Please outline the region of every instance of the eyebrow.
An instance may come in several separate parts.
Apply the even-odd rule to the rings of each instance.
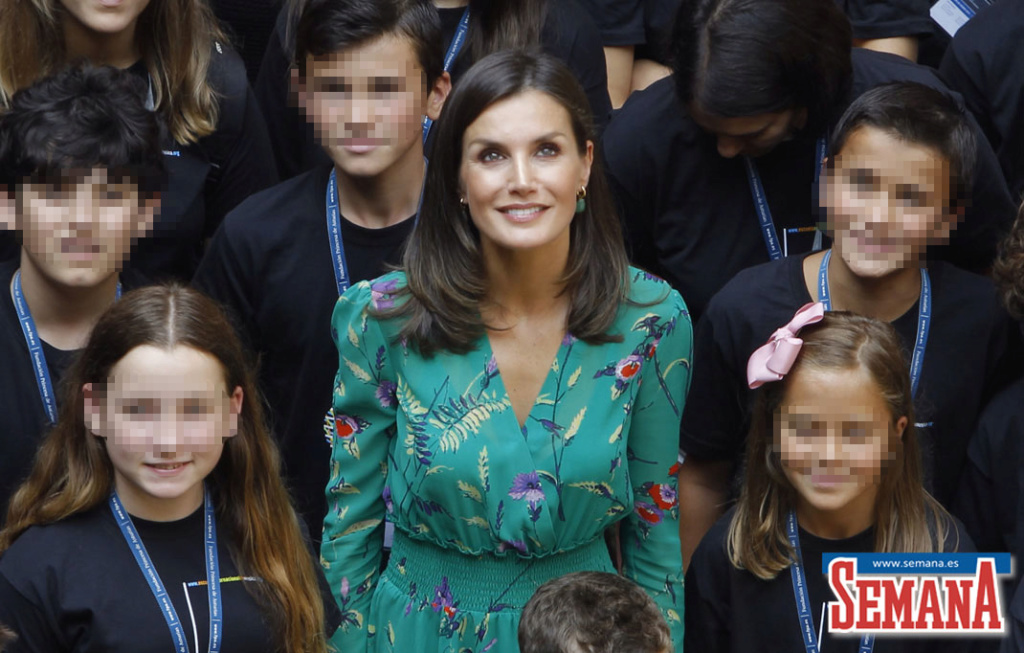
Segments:
[[[557,138],[569,138],[565,133],[558,131],[553,131],[537,137],[533,141],[533,143],[539,143],[556,139]],[[503,145],[501,142],[488,139],[478,138],[471,141],[467,144],[467,147],[473,145],[480,144],[486,147],[499,147]]]

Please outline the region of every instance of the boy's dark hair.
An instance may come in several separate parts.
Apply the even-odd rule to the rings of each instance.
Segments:
[[[0,186],[14,190],[17,185],[32,180],[58,180],[62,172],[74,169],[105,168],[119,178],[128,177],[144,194],[153,195],[162,191],[166,174],[160,141],[161,133],[157,115],[145,107],[146,87],[134,73],[106,66],[98,67],[81,64],[69,67],[20,91],[13,96],[9,109],[0,116]]]
[[[896,82],[881,85],[868,90],[856,99],[843,114],[833,132],[829,146],[829,165],[830,169],[851,134],[862,127],[869,126],[881,130],[903,142],[931,148],[948,161],[950,174],[949,193],[950,211],[963,206],[971,186],[977,149],[976,140],[964,108],[947,94],[922,84],[911,82]]]
[[[671,63],[678,94],[684,105],[695,104],[707,113],[726,118],[753,116],[793,108],[807,108],[806,130],[816,133],[824,129],[834,115],[834,107],[847,91],[852,78],[851,48],[852,40],[850,23],[836,2],[817,0],[682,0],[674,27]]]
[[[443,74],[444,42],[437,10],[429,0],[311,0],[303,9],[298,21],[295,37],[294,61],[304,76],[307,57],[329,55],[372,39],[387,35],[402,35],[412,42],[420,65],[425,73],[428,87]]]
[[[542,585],[524,607],[518,630],[518,641],[522,653],[672,653],[673,647],[669,629],[656,605],[643,589],[621,576],[600,572],[577,572],[554,579]]]

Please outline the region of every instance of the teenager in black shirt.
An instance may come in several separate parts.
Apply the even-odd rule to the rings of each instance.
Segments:
[[[991,281],[937,261],[925,263],[926,248],[946,241],[963,211],[975,142],[963,111],[944,94],[919,84],[901,83],[872,88],[853,103],[835,130],[822,188],[822,205],[835,240],[832,250],[771,262],[740,273],[715,296],[696,332],[694,379],[682,422],[680,447],[688,454],[680,472],[680,505],[686,553],[717,517],[728,497],[728,481],[743,449],[752,397],[743,380],[748,354],[773,331],[778,322],[806,302],[830,299],[830,308],[853,311],[891,322],[917,364],[914,399],[927,488],[947,507],[951,503],[966,456],[968,438],[985,403],[1017,373],[1020,357],[1017,332],[998,301]]]
[[[319,537],[326,508],[324,491],[328,478],[330,449],[322,436],[324,417],[331,405],[331,390],[338,363],[329,328],[331,313],[343,287],[384,274],[388,265],[400,262],[400,247],[413,227],[425,171],[422,141],[422,115],[437,118],[449,88],[449,75],[442,70],[443,48],[436,10],[425,0],[349,0],[309,2],[297,26],[298,89],[306,112],[320,129],[319,140],[334,165],[320,166],[250,198],[229,215],[213,239],[193,283],[232,309],[248,342],[261,357],[261,383],[270,411],[272,427],[283,452],[287,478],[312,533]],[[337,219],[346,267],[340,280],[335,268],[328,199],[339,206]],[[332,178],[338,191],[327,198]]]
[[[0,214],[12,218],[22,242],[17,259],[0,262],[0,427],[0,516],[12,491],[28,471],[43,431],[56,421],[58,387],[76,351],[84,344],[94,323],[122,291],[142,283],[137,273],[120,274],[133,241],[144,237],[152,227],[165,177],[156,118],[143,104],[133,75],[113,68],[84,66],[65,70],[15,94],[6,113],[0,114]]]
[[[261,652],[275,650],[327,653],[326,641],[341,620],[278,473],[278,454],[266,429],[245,354],[224,313],[209,298],[180,285],[153,286],[131,292],[102,315],[70,373],[59,421],[45,438],[29,479],[15,493],[0,540],[0,619],[18,635],[11,651],[148,652],[221,650]]]
[[[464,43],[447,70],[454,85],[474,62],[489,53],[502,49],[540,44],[545,50],[563,60],[573,69],[587,93],[596,123],[602,128],[611,110],[600,34],[592,18],[573,0],[434,0],[441,22],[446,53],[453,53],[452,44],[467,7],[471,13]],[[289,43],[289,20],[295,21],[306,0],[290,0],[279,16],[268,46],[255,88],[260,105],[269,125],[273,125],[270,135],[279,173],[286,179],[322,164],[329,164],[310,125],[297,107],[293,89],[288,85],[293,48]]]
[[[1024,41],[1024,3],[1019,0],[1002,0],[982,9],[956,33],[941,62],[939,72],[948,84],[962,95],[966,104],[974,114],[997,154],[1015,201],[1024,197],[1024,76],[1024,63],[1020,56],[1020,46]]]
[[[826,604],[835,598],[821,569],[824,553],[918,553],[974,551],[972,544],[956,522],[922,487],[910,378],[897,333],[885,322],[844,312],[826,314],[822,304],[806,304],[750,358],[745,377],[753,389],[762,385],[752,419],[744,483],[737,506],[714,526],[700,544],[689,567],[686,582],[686,651],[741,653],[759,651],[863,651],[861,637],[835,635],[825,623]],[[962,637],[914,639],[903,633],[876,636],[874,651],[970,651],[972,643]]]
[[[4,110],[12,93],[78,59],[129,69],[143,81],[139,95],[159,117],[164,127],[161,143],[168,173],[161,208],[151,238],[141,243],[129,264],[150,277],[190,278],[198,262],[203,241],[211,235],[225,214],[247,196],[277,182],[267,131],[248,85],[243,62],[230,48],[205,0],[122,0],[112,5],[90,0],[63,0],[56,2],[5,2],[0,5],[0,110]],[[13,255],[9,244],[0,255]]]
[[[753,0],[740,4],[735,0],[703,0],[682,7],[676,26],[674,75],[634,94],[609,125],[603,138],[609,173],[630,243],[634,263],[664,277],[685,296],[694,319],[698,321],[712,295],[740,270],[770,260],[748,174],[752,166],[759,177],[781,254],[811,250],[812,234],[787,234],[785,230],[815,226],[814,182],[820,166],[820,139],[829,133],[845,107],[868,88],[890,81],[916,81],[945,90],[940,80],[927,69],[891,55],[851,47],[850,27],[836,3],[816,0]],[[987,269],[994,257],[996,244],[1016,211],[991,149],[984,143],[978,148],[971,202],[944,258],[973,270]]]

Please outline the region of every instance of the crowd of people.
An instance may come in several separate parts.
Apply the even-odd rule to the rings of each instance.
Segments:
[[[216,0],[0,0],[0,282],[0,528],[0,652],[216,651],[509,653],[982,652],[1024,652],[1024,585],[1014,576],[1001,580],[1002,631],[986,637],[841,634],[823,626],[832,594],[821,560],[834,553],[1024,553],[1024,119],[1024,0],[993,0],[945,37],[920,0],[285,0],[264,44],[240,43]]]

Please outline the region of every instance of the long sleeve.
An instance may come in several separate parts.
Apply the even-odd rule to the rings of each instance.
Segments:
[[[321,549],[321,563],[335,599],[342,611],[342,624],[332,639],[333,646],[346,653],[367,651],[367,618],[371,599],[377,582],[383,541],[385,510],[384,493],[389,452],[396,429],[395,391],[397,387],[390,363],[388,343],[378,322],[368,314],[376,292],[367,281],[350,288],[338,301],[332,317],[332,336],[338,350],[339,370],[334,384],[333,419],[329,429],[332,449],[330,478],[326,489],[327,505]]]
[[[646,590],[658,604],[671,629],[676,650],[681,652],[683,643],[683,582],[675,472],[678,449],[678,431],[681,414],[689,385],[692,350],[692,333],[689,315],[678,293],[672,291],[663,306],[668,309],[656,319],[647,316],[637,323],[650,332],[645,345],[642,381],[634,399],[627,443],[628,466],[634,498],[634,510],[623,521],[623,573]]]

